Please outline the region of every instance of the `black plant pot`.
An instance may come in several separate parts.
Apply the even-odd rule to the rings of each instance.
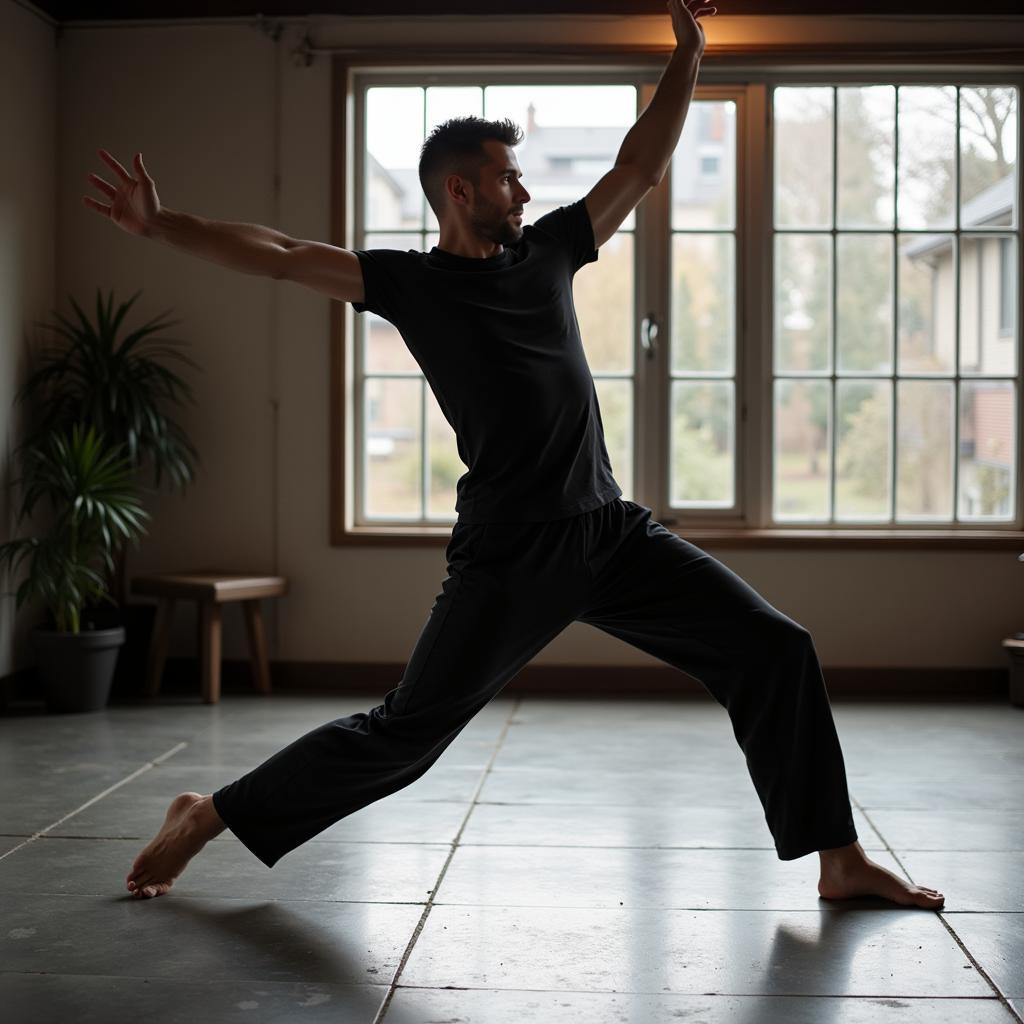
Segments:
[[[94,630],[85,629],[77,633],[37,627],[31,631],[31,640],[36,659],[36,665],[47,709],[51,712],[85,712],[102,710],[107,703],[119,650],[125,639],[124,627]]]
[[[157,607],[154,603],[130,603],[117,607],[106,605],[94,607],[87,606],[82,609],[82,622],[96,629],[110,629],[120,626],[126,630],[126,638],[117,660],[110,693],[110,701],[114,703],[124,700],[134,703],[144,692],[149,652]]]

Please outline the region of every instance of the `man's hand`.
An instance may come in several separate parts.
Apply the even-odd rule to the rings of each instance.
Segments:
[[[670,12],[678,49],[701,56],[706,42],[703,30],[697,20],[701,16],[717,13],[717,7],[704,8],[703,5],[711,0],[666,0]]]
[[[84,203],[107,217],[123,230],[134,235],[148,236],[152,230],[161,209],[154,182],[143,166],[141,153],[136,153],[134,164],[139,181],[132,177],[117,159],[101,148],[98,153],[121,180],[116,188],[97,175],[90,172],[87,179],[110,200],[109,204],[102,203],[90,196],[82,196]]]

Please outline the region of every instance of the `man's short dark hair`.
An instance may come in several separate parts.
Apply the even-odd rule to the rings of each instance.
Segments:
[[[457,174],[471,181],[475,187],[479,185],[479,173],[488,158],[482,146],[485,140],[495,140],[513,148],[523,140],[523,133],[519,126],[508,118],[498,121],[491,121],[470,115],[444,121],[433,129],[422,146],[418,170],[421,186],[434,213],[440,221],[445,204],[444,182],[449,175]]]

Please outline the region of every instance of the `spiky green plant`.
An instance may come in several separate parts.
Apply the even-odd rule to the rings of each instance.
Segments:
[[[82,607],[89,601],[111,601],[105,579],[97,571],[97,562],[113,570],[111,551],[116,543],[136,543],[146,531],[143,522],[150,515],[143,509],[133,484],[134,472],[130,462],[118,449],[108,448],[92,426],[85,430],[76,423],[68,435],[52,432],[34,447],[21,446],[23,477],[11,482],[22,484],[23,500],[16,520],[19,525],[42,499],[48,500],[53,516],[52,526],[42,535],[18,539],[0,545],[0,566],[6,562],[13,576],[24,559],[31,555],[28,574],[15,591],[17,612],[27,600],[40,599],[49,610],[58,630],[79,633]]]
[[[77,324],[55,312],[56,324],[36,324],[59,335],[63,340],[37,352],[37,365],[15,397],[17,401],[34,400],[42,415],[39,425],[16,450],[37,446],[47,435],[65,433],[73,423],[92,425],[109,446],[121,446],[134,472],[139,473],[147,459],[152,465],[156,490],[165,476],[173,489],[182,491],[194,478],[199,454],[182,428],[164,410],[166,403],[196,402],[188,383],[154,357],[177,359],[197,369],[199,365],[176,347],[185,343],[177,339],[152,335],[181,321],[162,321],[163,314],[131,332],[118,343],[117,335],[126,314],[142,291],[115,309],[112,289],[106,300],[97,288],[95,323],[90,321],[72,296],[68,296],[78,318]],[[108,583],[119,605],[126,603],[125,540],[117,543]]]

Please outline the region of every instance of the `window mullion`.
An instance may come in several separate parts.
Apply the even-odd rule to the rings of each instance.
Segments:
[[[738,133],[738,172],[743,176],[743,215],[739,245],[743,251],[745,324],[740,343],[744,362],[744,387],[747,405],[747,416],[743,423],[746,453],[744,479],[746,495],[746,521],[751,528],[771,527],[771,506],[773,458],[773,371],[772,288],[774,257],[774,238],[772,216],[773,175],[770,113],[771,93],[768,83],[754,83],[747,90],[747,112],[742,131]]]
[[[634,489],[637,500],[655,510],[655,519],[668,505],[666,452],[669,433],[668,415],[668,342],[669,277],[671,230],[671,163],[661,183],[649,192],[637,210],[635,242],[635,305],[633,331],[634,370]],[[659,329],[652,357],[640,343],[642,320],[652,313]],[[639,108],[645,109],[654,95],[656,84],[639,82],[638,93]]]

